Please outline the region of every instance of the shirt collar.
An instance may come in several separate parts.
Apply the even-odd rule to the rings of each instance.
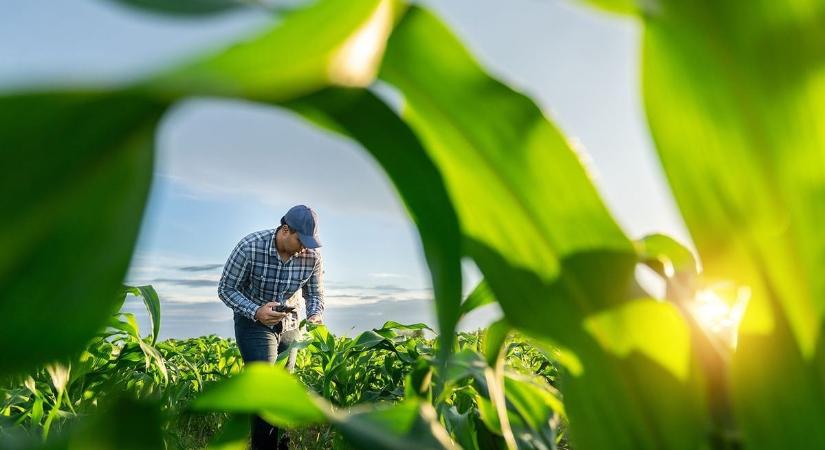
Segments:
[[[279,255],[277,249],[276,241],[277,237],[277,229],[273,231],[273,236],[269,244],[269,252],[270,256],[273,256],[279,259]]]
[[[282,261],[278,252],[277,247],[276,241],[277,237],[277,229],[275,229],[273,233],[273,237],[270,241],[269,248],[269,255],[275,257],[277,261],[283,264],[289,263],[292,259],[306,251],[306,248],[304,251],[291,255],[286,261]]]

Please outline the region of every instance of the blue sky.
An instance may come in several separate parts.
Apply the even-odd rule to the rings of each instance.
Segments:
[[[333,331],[348,333],[381,325],[385,320],[432,322],[431,289],[416,232],[381,169],[357,146],[314,128],[285,111],[237,101],[193,99],[177,105],[165,118],[157,136],[157,163],[151,197],[127,282],[154,284],[163,302],[162,337],[182,337],[213,333],[232,336],[231,313],[216,297],[216,284],[223,263],[236,242],[248,232],[273,227],[289,206],[304,202],[319,211],[327,284],[327,323]],[[688,241],[653,151],[639,98],[638,63],[639,29],[637,23],[567,2],[548,0],[446,0],[425,2],[442,16],[490,72],[535,99],[582,153],[606,202],[630,237],[661,231]],[[212,49],[235,37],[249,35],[272,22],[258,11],[240,11],[202,20],[178,19],[136,12],[103,0],[15,0],[6,3],[0,23],[0,87],[105,82],[139,77],[193,52]],[[483,326],[500,313],[492,306],[470,317],[463,327]],[[471,262],[465,263],[465,287],[468,291],[480,276]],[[131,299],[124,309],[141,314],[140,304]]]

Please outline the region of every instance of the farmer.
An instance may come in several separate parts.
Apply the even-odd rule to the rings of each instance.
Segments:
[[[255,232],[243,238],[232,251],[224,268],[218,289],[218,294],[222,301],[234,311],[234,323],[236,339],[244,362],[263,361],[274,363],[279,352],[283,352],[298,334],[298,312],[277,312],[275,307],[297,307],[299,288],[305,301],[308,322],[321,324],[324,308],[323,273],[321,256],[317,248],[321,246],[318,238],[317,213],[303,204],[292,208],[282,217],[278,228]],[[255,415],[252,420],[252,449],[287,449],[286,439],[279,440],[279,430]]]

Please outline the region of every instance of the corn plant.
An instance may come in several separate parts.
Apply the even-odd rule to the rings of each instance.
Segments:
[[[184,340],[173,339],[157,342],[160,319],[159,297],[151,286],[126,287],[123,293],[135,294],[144,299],[153,325],[153,333],[143,337],[133,314],[119,313],[113,316],[105,329],[96,335],[76,357],[49,364],[26,375],[11,377],[0,389],[0,435],[12,442],[35,436],[47,441],[50,434],[71,429],[80,418],[91,416],[106,410],[105,404],[121,399],[150,401],[159,409],[158,419],[164,429],[164,438],[173,449],[190,443],[194,428],[206,427],[203,446],[225,418],[225,414],[213,414],[206,418],[188,413],[186,407],[205,386],[240,372],[241,366],[240,352],[234,342],[214,335]]]
[[[80,351],[117,310],[117,292],[131,256],[151,177],[153,133],[172,104],[193,96],[239,98],[293,111],[332,133],[359,143],[386,171],[417,226],[432,279],[440,338],[435,373],[444,374],[463,354],[454,352],[455,328],[462,310],[460,259],[469,256],[484,273],[486,288],[505,313],[506,323],[487,330],[500,344],[512,326],[545,350],[556,349],[571,445],[578,449],[825,449],[822,326],[825,284],[819,282],[825,244],[820,229],[825,166],[820,155],[825,139],[821,124],[825,78],[821,77],[823,12],[822,1],[588,0],[590,4],[636,19],[642,27],[642,81],[645,107],[656,150],[699,255],[664,236],[628,237],[613,219],[568,141],[532,100],[489,75],[438,18],[423,7],[398,0],[325,0],[282,14],[278,23],[258,36],[125,84],[93,88],[68,86],[5,93],[0,99],[0,137],[3,165],[0,239],[0,315],[10,318],[0,332],[0,374],[13,377]],[[255,366],[205,392],[195,403],[201,409],[262,414],[278,425],[332,423],[353,445],[374,448],[445,448],[474,445],[454,432],[457,426],[439,422],[438,409],[447,404],[448,376],[432,390],[436,406],[423,397],[407,398],[391,406],[364,406],[345,413],[311,393],[282,369]],[[549,442],[531,418],[509,420],[508,381],[495,344],[484,351],[489,405],[477,404],[509,448],[518,448],[521,429],[531,429],[533,442]],[[214,14],[237,5],[230,0],[120,0],[135,6],[184,14]],[[64,372],[53,370],[51,393],[32,398],[33,420],[57,422],[40,409],[65,402]],[[667,284],[667,298],[652,298],[634,279],[639,265],[652,267]],[[133,405],[115,410],[147,428],[156,429],[157,411]],[[380,82],[397,91],[404,107],[395,109],[371,87]],[[65,320],[56,321],[41,312],[59,291]],[[91,429],[106,430],[112,415],[89,421]],[[283,387],[278,394],[254,395],[273,383]],[[89,431],[66,439],[95,440]],[[352,401],[352,394],[344,390],[336,402]],[[147,353],[129,348],[145,365]]]

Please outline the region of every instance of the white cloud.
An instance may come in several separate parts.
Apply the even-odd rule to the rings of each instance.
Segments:
[[[354,143],[316,128],[290,113],[276,108],[235,101],[193,100],[176,107],[163,123],[159,136],[158,175],[182,184],[192,190],[191,195],[201,198],[208,196],[220,199],[246,198],[279,208],[299,202],[339,212],[384,215],[407,221],[406,214],[390,182],[380,167],[367,152]]]

